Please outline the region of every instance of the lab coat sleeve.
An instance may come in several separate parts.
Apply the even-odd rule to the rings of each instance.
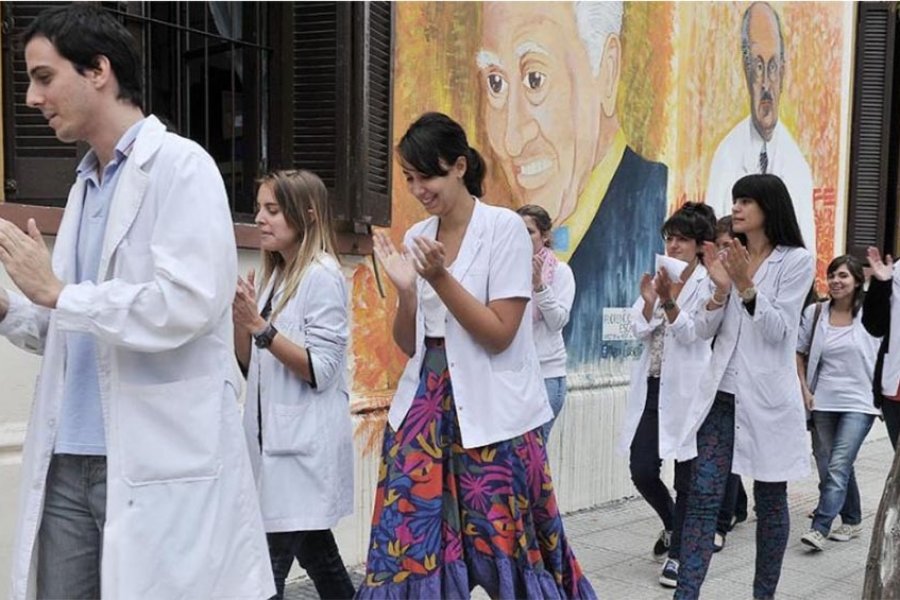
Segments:
[[[751,320],[753,326],[761,329],[762,337],[768,342],[773,344],[782,342],[790,332],[796,332],[799,325],[802,307],[814,279],[815,259],[806,250],[801,249],[788,252],[785,257],[774,297],[761,291],[757,292],[755,310]],[[791,344],[796,344],[796,340],[790,340]]]
[[[708,302],[710,295],[708,291],[708,286],[701,284],[701,288],[697,293],[690,304],[681,309],[678,316],[670,326],[673,335],[680,344],[687,345],[691,344],[701,337],[698,332],[696,318],[698,311],[698,307],[702,309]]]
[[[796,352],[802,354],[809,354],[812,337],[813,324],[816,307],[815,303],[806,307],[803,311],[800,323]]]
[[[488,302],[502,299],[523,298],[531,300],[532,294],[532,256],[533,246],[522,218],[512,211],[504,211],[493,225],[495,229],[492,242],[488,278]]]
[[[724,318],[729,303],[736,300],[730,297],[734,294],[729,294],[726,305],[712,310],[707,310],[707,304],[713,293],[714,284],[710,280],[708,284],[708,288],[704,294],[705,300],[697,304],[692,311],[693,322],[695,334],[699,337],[705,339],[712,339],[718,332]]]
[[[306,275],[309,279],[309,291],[304,308],[303,327],[305,335],[305,344],[312,361],[312,369],[315,374],[317,390],[328,390],[335,378],[341,376],[341,369],[345,361],[349,336],[348,295],[341,271],[327,269],[321,266],[315,266]]]
[[[648,341],[654,331],[663,321],[654,314],[648,322],[644,317],[643,312],[645,305],[643,298],[640,294],[632,307],[632,316],[631,323],[633,336],[639,341]]]
[[[159,352],[179,347],[207,333],[222,322],[223,316],[228,314],[236,287],[237,261],[233,227],[223,182],[214,161],[198,147],[172,157],[160,156],[155,160],[170,160],[172,166],[159,166],[150,185],[160,189],[149,190],[137,218],[154,218],[148,260],[152,261],[152,280],[141,282],[129,282],[119,277],[98,283],[86,282],[65,286],[57,302],[57,321],[60,329],[93,333],[102,342],[136,351]]]
[[[43,354],[50,317],[50,310],[33,303],[19,293],[7,290],[9,301],[9,305],[6,316],[0,323],[0,334],[6,337],[13,344],[29,352],[37,354]]]
[[[574,299],[576,283],[571,269],[564,262],[559,262],[551,285],[545,287],[543,291],[534,294],[534,299],[545,323],[552,332],[561,331],[568,323],[572,304]]]

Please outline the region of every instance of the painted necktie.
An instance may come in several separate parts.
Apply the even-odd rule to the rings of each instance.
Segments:
[[[767,173],[768,163],[768,159],[766,146],[765,142],[762,147],[761,151],[759,155],[759,170],[761,174]]]

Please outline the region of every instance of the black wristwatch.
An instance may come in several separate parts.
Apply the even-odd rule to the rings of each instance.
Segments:
[[[676,304],[675,300],[671,298],[670,299],[666,301],[661,304],[661,308],[665,311],[669,311],[675,308]]]
[[[270,322],[263,331],[259,333],[253,334],[254,342],[257,348],[264,349],[268,348],[271,344],[278,331]]]

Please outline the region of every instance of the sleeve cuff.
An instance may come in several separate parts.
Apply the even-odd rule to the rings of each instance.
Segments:
[[[317,384],[315,372],[314,367],[314,361],[313,361],[310,349],[307,346],[306,350],[310,373],[310,379],[309,383],[312,389],[317,389]]]

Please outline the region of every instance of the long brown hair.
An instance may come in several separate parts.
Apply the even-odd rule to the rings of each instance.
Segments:
[[[318,176],[308,170],[277,170],[258,179],[259,186],[269,186],[288,225],[302,238],[298,252],[287,260],[278,252],[262,250],[263,271],[259,289],[264,290],[276,271],[281,269],[284,279],[284,292],[270,315],[273,320],[295,294],[306,268],[324,252],[339,260],[335,236],[331,226],[330,206],[326,187]]]

